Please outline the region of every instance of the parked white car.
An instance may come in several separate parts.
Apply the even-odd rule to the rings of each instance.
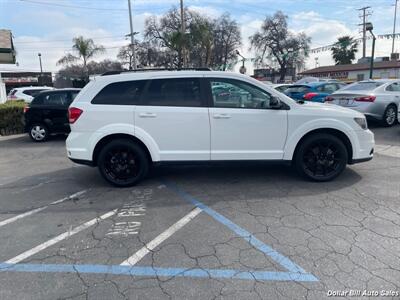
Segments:
[[[30,103],[36,95],[42,91],[47,90],[53,89],[52,87],[42,86],[32,86],[28,87],[25,87],[15,88],[10,91],[7,97],[7,101],[14,100],[23,100],[28,103]]]
[[[381,121],[384,126],[392,126],[396,124],[397,114],[400,104],[400,80],[382,79],[380,80],[371,80],[356,82],[337,91],[325,99],[326,102],[350,108],[365,114],[368,118],[372,118]]]
[[[118,186],[131,186],[144,177],[152,164],[177,161],[194,162],[260,160],[292,162],[302,175],[316,181],[327,181],[336,177],[350,164],[369,160],[373,158],[374,135],[367,127],[365,116],[355,111],[337,106],[317,103],[298,103],[268,86],[250,77],[235,73],[193,70],[189,71],[140,71],[100,76],[90,82],[78,95],[69,108],[71,131],[66,143],[68,157],[73,161],[98,167],[102,176],[111,183]],[[216,87],[222,87],[224,91],[220,93]]]

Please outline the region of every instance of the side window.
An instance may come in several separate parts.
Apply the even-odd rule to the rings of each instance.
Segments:
[[[144,102],[145,105],[154,106],[172,106],[195,107],[203,106],[201,98],[200,79],[198,78],[174,78],[170,79],[154,79],[150,82]]]
[[[396,83],[393,83],[386,87],[386,91],[400,92],[400,84],[398,82],[394,82]]]
[[[270,105],[271,95],[265,91],[257,87],[247,83],[238,80],[222,79],[210,79],[211,89],[214,107],[237,108],[269,109]]]
[[[324,85],[324,92],[326,93],[330,93],[328,94],[334,93],[337,89],[337,88],[336,84],[328,84]]]
[[[104,87],[94,98],[91,102],[92,104],[115,105],[134,105],[138,104],[141,95],[143,91],[145,85],[147,81],[145,80],[141,80],[137,81],[130,81],[118,82],[112,83]]]
[[[52,93],[45,95],[43,98],[43,105],[60,106],[67,106],[68,104],[68,93]]]

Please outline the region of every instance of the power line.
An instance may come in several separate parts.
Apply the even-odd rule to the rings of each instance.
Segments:
[[[19,0],[22,2],[32,3],[34,4],[51,6],[55,6],[67,8],[86,9],[92,10],[107,11],[127,11],[127,9],[109,8],[90,7],[86,6],[68,5],[67,4],[53,3],[39,1],[33,0]]]
[[[72,37],[71,39],[62,39],[48,40],[32,41],[28,41],[24,42],[14,41],[15,44],[38,44],[45,43],[64,42],[70,42],[72,41]],[[126,37],[123,35],[116,35],[112,36],[94,37],[91,39],[106,39],[117,38],[121,38]]]

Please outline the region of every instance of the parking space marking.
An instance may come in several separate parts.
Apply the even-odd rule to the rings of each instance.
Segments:
[[[119,265],[127,265],[132,266],[136,264],[145,256],[153,250],[164,241],[170,237],[176,232],[187,224],[192,220],[200,213],[203,211],[198,206],[163,232],[139,250],[133,255]]]
[[[378,144],[375,145],[375,153],[382,155],[398,158],[400,158],[400,146]]]
[[[285,281],[308,282],[318,282],[317,278],[311,274],[305,274],[289,272],[257,271],[247,271],[210,269],[190,268],[162,268],[142,266],[100,265],[74,265],[52,264],[16,264],[0,263],[0,272],[27,272],[58,273],[103,274],[120,275],[137,276],[160,277],[181,277],[227,279],[255,280],[264,281]]]
[[[65,239],[90,227],[102,220],[104,220],[116,214],[117,209],[115,209],[106,213],[99,217],[97,217],[69,231],[63,233],[27,251],[26,251],[19,255],[4,262],[10,264],[15,264],[20,262],[25,259],[45,249]]]
[[[79,192],[78,192],[63,198],[55,201],[45,206],[40,207],[24,213],[15,216],[0,222],[0,227],[1,227],[14,222],[18,220],[34,214],[44,210],[50,206],[58,204],[77,197],[82,195],[87,192],[84,190]]]
[[[206,213],[219,222],[226,226],[245,240],[250,244],[286,269],[291,273],[314,275],[309,274],[303,269],[289,259],[267,245],[258,239],[252,234],[246,230],[234,223],[230,220],[214,210],[204,204],[192,196],[181,189],[176,185],[172,183],[166,182],[165,185],[169,188],[174,191],[183,198],[183,199],[201,209]]]

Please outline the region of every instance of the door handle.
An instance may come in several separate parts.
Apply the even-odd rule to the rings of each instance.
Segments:
[[[139,117],[144,118],[155,118],[157,115],[155,113],[145,112],[144,113],[140,113],[139,116]]]
[[[227,114],[215,114],[212,116],[216,119],[227,119],[231,118],[231,115]]]

